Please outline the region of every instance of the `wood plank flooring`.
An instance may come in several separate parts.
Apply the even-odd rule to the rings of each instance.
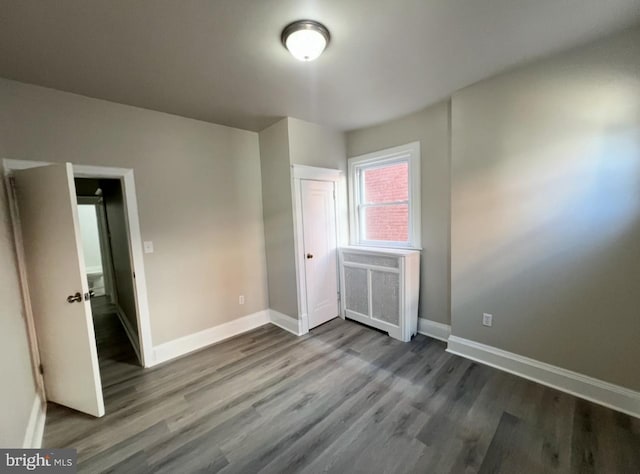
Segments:
[[[116,318],[106,318],[96,324],[107,416],[96,419],[53,404],[49,405],[44,444],[48,447],[72,447],[78,449],[79,472],[166,473],[212,472],[231,473],[353,473],[597,473],[640,473],[640,421],[563,393],[444,352],[446,344],[420,335],[406,344],[358,324],[336,319],[298,338],[270,324],[151,370],[139,367]]]

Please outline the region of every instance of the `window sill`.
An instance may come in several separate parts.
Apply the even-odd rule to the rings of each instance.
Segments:
[[[358,243],[350,244],[349,247],[358,248],[370,249],[374,249],[403,250],[418,251],[422,251],[423,249],[422,247],[406,246],[382,245],[373,243],[365,242],[367,243]]]

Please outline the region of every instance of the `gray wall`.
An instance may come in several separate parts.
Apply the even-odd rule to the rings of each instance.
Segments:
[[[155,252],[144,256],[148,290],[153,341],[154,346],[267,308],[267,300],[258,133],[250,132],[90,98],[7,80],[0,80],[0,156],[4,158],[47,161],[134,168],[142,238],[154,242]],[[246,296],[246,305],[237,304],[240,293]],[[0,205],[5,206],[5,197],[1,195]]]
[[[291,164],[295,164],[332,169],[337,169],[343,171],[343,178],[338,183],[338,205],[337,214],[339,234],[338,239],[338,245],[348,245],[349,226],[348,219],[347,170],[346,153],[346,134],[320,125],[289,117],[288,122],[290,157]]]
[[[640,391],[640,141],[640,28],[601,42],[544,60],[471,86],[454,95],[452,102],[452,316],[453,334]],[[482,312],[494,314],[493,328],[481,326]]]
[[[27,334],[16,264],[13,240],[7,204],[5,199],[4,178],[0,182],[0,267],[0,378],[2,385],[0,392],[0,446],[4,448],[13,447],[18,448],[22,446],[31,411],[36,395],[36,388],[32,371],[30,351],[27,342]]]
[[[268,274],[269,308],[297,319],[298,315],[297,285],[295,263],[294,235],[289,151],[288,120],[285,118],[259,133],[262,180],[262,196],[266,255]]]
[[[268,279],[269,303],[270,308],[295,318],[299,318],[297,283],[295,263],[294,214],[291,186],[291,166],[295,164],[335,169],[346,170],[345,138],[343,133],[316,124],[293,118],[287,117],[259,133],[262,177],[263,208]],[[340,235],[339,240],[346,244],[348,233],[346,191],[346,178],[339,183],[339,191],[344,198],[338,211]]]
[[[345,134],[320,125],[289,117],[288,124],[290,159],[291,164],[296,164],[342,170],[346,173],[346,145]]]
[[[420,140],[421,152],[421,228],[423,250],[421,256],[421,280],[419,317],[450,325],[450,287],[450,244],[450,163],[449,102],[442,102],[416,113],[379,125],[347,133],[347,155],[351,157]]]
[[[132,261],[129,246],[129,241],[127,229],[127,218],[125,214],[124,200],[120,180],[100,180],[100,184],[103,194],[107,224],[110,238],[110,245],[113,267],[117,302],[128,322],[131,329],[138,335],[138,328],[135,291],[132,278],[133,272],[131,263]],[[137,339],[134,343],[140,349]]]

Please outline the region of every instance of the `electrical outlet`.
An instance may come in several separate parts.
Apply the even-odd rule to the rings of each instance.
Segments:
[[[491,327],[492,325],[492,320],[493,316],[492,314],[484,313],[483,312],[483,316],[482,323],[484,326]]]
[[[153,253],[154,251],[154,246],[152,241],[144,241],[143,244],[144,249],[144,253]]]
[[[245,304],[245,297],[244,295],[240,295],[239,298],[239,304],[241,305]]]

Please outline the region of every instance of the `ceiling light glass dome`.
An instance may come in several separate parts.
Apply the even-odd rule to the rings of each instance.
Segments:
[[[281,39],[283,44],[295,58],[301,61],[311,61],[319,57],[325,49],[329,42],[330,36],[328,29],[324,25],[312,20],[300,20],[290,24],[283,30]]]

